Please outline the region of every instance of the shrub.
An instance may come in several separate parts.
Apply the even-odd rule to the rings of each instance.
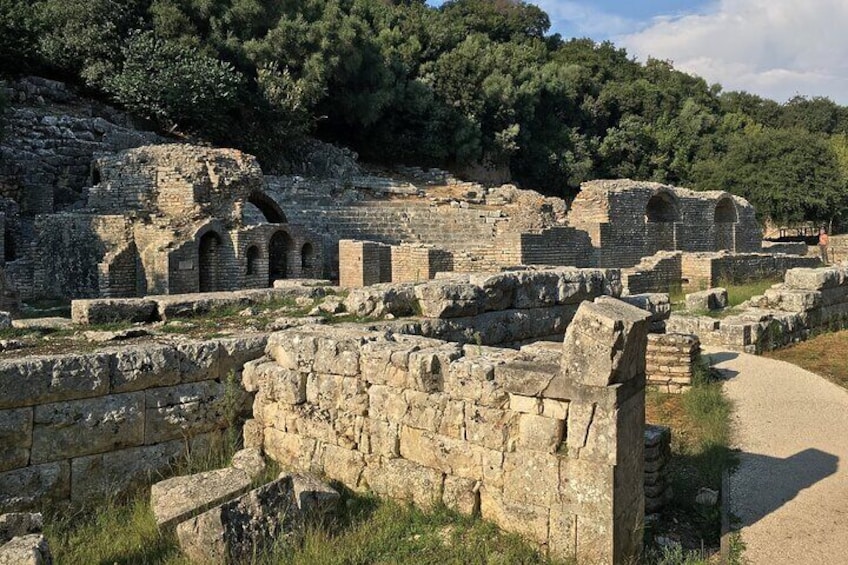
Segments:
[[[228,132],[244,81],[242,76],[229,64],[204,54],[196,48],[160,38],[151,32],[134,32],[127,40],[122,50],[124,61],[120,72],[105,80],[105,90],[132,113],[156,121],[162,128],[209,135],[218,140]]]

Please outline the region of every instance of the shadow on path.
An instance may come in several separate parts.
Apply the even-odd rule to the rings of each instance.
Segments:
[[[806,449],[787,458],[777,458],[761,454],[739,453],[739,467],[731,477],[733,501],[731,505],[742,527],[749,526],[773,512],[794,498],[803,490],[836,473],[839,460],[837,456],[815,449]]]

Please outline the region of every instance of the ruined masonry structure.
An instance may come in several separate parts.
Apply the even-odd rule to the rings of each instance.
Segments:
[[[584,302],[570,324],[559,353],[533,348],[521,351],[459,344],[421,337],[325,326],[302,327],[271,335],[266,358],[245,365],[244,386],[255,393],[254,419],[245,425],[245,445],[264,448],[266,454],[290,470],[320,473],[349,487],[430,506],[439,502],[466,514],[476,513],[547,548],[553,555],[595,563],[621,563],[640,552],[644,509],[644,372],[648,313],[622,302],[609,299],[596,303]]]
[[[282,209],[264,193],[264,179],[255,158],[235,150],[206,148],[184,145],[159,145],[136,148],[96,159],[92,171],[92,184],[88,191],[88,207],[83,211],[37,216],[35,223],[36,248],[31,261],[31,272],[23,276],[20,270],[14,271],[16,285],[36,296],[97,297],[128,297],[149,294],[174,294],[268,287],[277,279],[292,277],[315,277],[322,273],[322,249],[320,240],[307,230],[288,223]],[[32,284],[21,284],[24,278]]]

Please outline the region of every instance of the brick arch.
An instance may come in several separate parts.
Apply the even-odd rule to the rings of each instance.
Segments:
[[[714,213],[714,219],[715,223],[735,223],[738,221],[738,217],[735,203],[730,196],[723,196],[717,201]]]
[[[223,238],[215,229],[210,229],[201,234],[197,241],[198,263],[198,287],[200,292],[212,292],[221,289],[221,278]]]
[[[262,191],[254,191],[250,196],[247,201],[258,209],[265,218],[268,223],[279,224],[284,224],[288,222],[283,211],[276,201]]]
[[[646,222],[653,223],[662,223],[679,222],[680,218],[679,205],[676,196],[667,191],[660,191],[653,195],[648,201],[646,205],[645,216]]]

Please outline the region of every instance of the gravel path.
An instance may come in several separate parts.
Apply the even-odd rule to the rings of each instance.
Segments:
[[[741,521],[741,534],[747,548],[743,555],[752,565],[799,564],[848,564],[848,408],[848,391],[814,374],[787,363],[745,354],[712,352],[714,364],[731,378],[725,385],[726,394],[735,404],[734,420],[736,445],[742,451],[739,470],[730,477],[731,510]],[[841,356],[847,352],[833,352]]]

